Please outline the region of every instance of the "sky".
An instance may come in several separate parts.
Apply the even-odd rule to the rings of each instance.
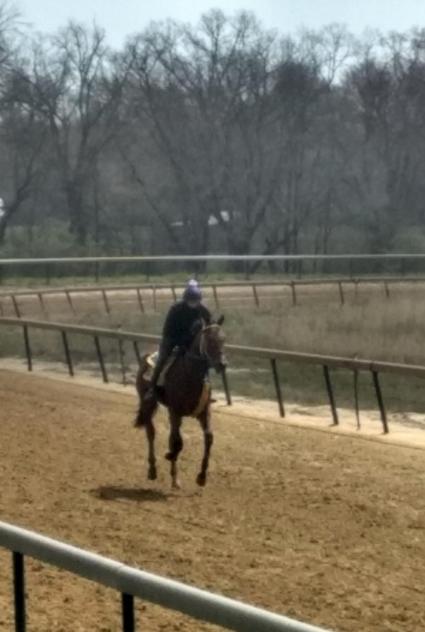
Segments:
[[[200,15],[212,8],[220,8],[229,14],[244,9],[253,11],[266,27],[275,28],[284,33],[294,32],[300,27],[317,28],[333,22],[344,23],[355,33],[360,34],[367,28],[379,29],[383,31],[394,30],[406,30],[413,26],[425,27],[425,0],[14,0],[21,11],[23,18],[39,31],[50,32],[65,24],[70,18],[87,23],[95,21],[106,30],[110,44],[119,47],[125,40],[126,36],[140,31],[152,21],[171,18],[187,22],[196,23]]]

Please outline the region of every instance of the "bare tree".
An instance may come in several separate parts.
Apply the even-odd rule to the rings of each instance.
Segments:
[[[63,190],[67,205],[71,230],[80,244],[85,244],[90,224],[86,203],[90,187],[96,183],[96,171],[99,158],[117,132],[117,116],[123,83],[126,78],[126,70],[121,66],[111,64],[112,58],[106,45],[104,32],[96,27],[89,29],[72,22],[63,31],[46,43],[39,41],[34,48],[33,69],[24,76],[35,96],[39,111],[48,123]],[[118,67],[121,74],[115,72]]]

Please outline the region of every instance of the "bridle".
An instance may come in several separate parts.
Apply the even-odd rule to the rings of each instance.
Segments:
[[[210,357],[206,348],[205,337],[205,332],[212,329],[220,329],[220,325],[216,323],[211,324],[203,327],[200,332],[199,349],[200,356],[206,358],[210,366],[213,366],[214,362],[213,364],[211,357]]]

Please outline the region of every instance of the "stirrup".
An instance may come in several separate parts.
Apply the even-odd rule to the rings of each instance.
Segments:
[[[145,393],[142,400],[149,401],[155,398],[157,393],[156,392],[156,385],[152,386],[150,386]]]

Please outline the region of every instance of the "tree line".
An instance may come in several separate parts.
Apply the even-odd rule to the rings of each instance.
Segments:
[[[251,12],[228,16],[216,9],[204,15],[196,26],[169,21],[154,24],[128,40],[121,50],[112,50],[101,27],[70,23],[53,35],[30,33],[7,3],[0,6],[0,252],[4,254],[119,253],[274,253],[421,250],[425,209],[425,29],[383,35],[372,31],[357,39],[342,25],[330,25],[318,31],[303,30],[293,36],[265,29]]]

